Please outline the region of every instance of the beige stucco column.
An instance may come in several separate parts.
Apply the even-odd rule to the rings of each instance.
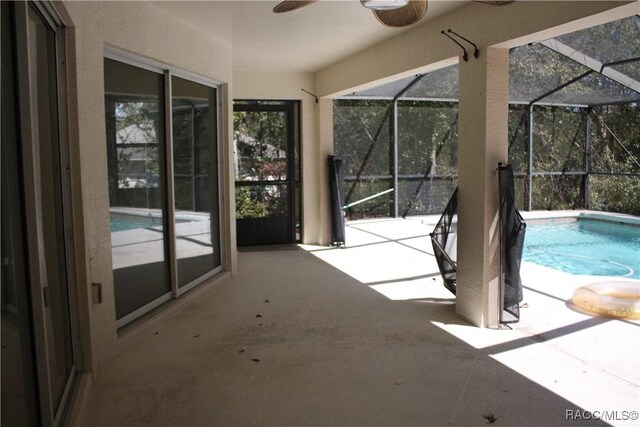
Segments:
[[[458,265],[456,311],[459,316],[478,326],[487,327],[498,327],[499,278],[498,211],[498,181],[495,172],[498,162],[506,163],[508,152],[508,49],[485,48],[481,49],[479,58],[470,57],[468,62],[460,61],[459,72],[459,120],[458,177],[459,195],[458,218]]]
[[[318,115],[318,152],[317,163],[319,170],[316,183],[318,187],[318,207],[317,242],[321,245],[325,246],[330,244],[330,227],[328,170],[327,161],[328,155],[333,154],[333,98],[321,98],[319,102]]]

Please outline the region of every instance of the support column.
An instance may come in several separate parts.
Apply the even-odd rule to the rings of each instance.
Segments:
[[[507,163],[508,154],[508,74],[509,62],[507,49],[483,48],[478,59],[471,58],[468,62],[460,61],[459,72],[459,127],[458,172],[459,201],[458,210],[458,262],[456,311],[459,316],[478,326],[496,328],[499,324],[499,241],[498,222],[499,200],[496,170],[499,162]]]
[[[328,156],[333,154],[333,99],[329,98],[321,98],[319,102],[318,115],[318,148],[316,163],[318,168],[317,179],[315,185],[318,190],[318,213],[316,218],[317,224],[304,225],[313,227],[317,233],[315,241],[320,245],[327,246],[330,244],[330,223],[329,200],[329,184],[327,160]]]

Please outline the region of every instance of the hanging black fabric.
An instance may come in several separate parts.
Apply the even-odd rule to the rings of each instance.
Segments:
[[[337,158],[333,156],[328,156],[329,176],[330,198],[331,233],[331,245],[339,246],[345,244],[345,224],[344,215],[342,209],[344,181],[343,160]]]
[[[447,289],[455,295],[456,291],[457,266],[456,262],[457,256],[457,188],[456,188],[447,205],[441,217],[433,231],[430,235],[437,263],[443,279],[444,285]]]
[[[520,316],[519,307],[523,297],[520,269],[525,236],[526,225],[515,204],[514,180],[512,166],[499,164],[500,208],[500,220],[501,260],[500,264],[502,308],[500,318],[500,323],[512,323],[518,321]]]

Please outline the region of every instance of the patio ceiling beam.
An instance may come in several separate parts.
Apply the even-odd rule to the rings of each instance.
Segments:
[[[603,75],[620,84],[628,88],[640,93],[640,82],[627,75],[622,73],[595,59],[561,42],[554,38],[540,42],[544,46],[562,55],[567,58]]]

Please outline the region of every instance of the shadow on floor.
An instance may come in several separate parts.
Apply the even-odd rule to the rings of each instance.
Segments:
[[[392,301],[348,275],[293,245],[278,249],[240,252],[238,274],[216,287],[206,287],[161,318],[152,321],[128,337],[119,354],[102,368],[83,409],[82,425],[101,426],[281,426],[410,426],[485,425],[494,417],[498,425],[539,426],[567,425],[566,411],[581,408],[492,358],[489,353],[537,343],[515,342],[479,350],[442,329],[438,324],[452,324],[462,328],[468,326],[455,315],[455,308],[449,299],[429,298],[412,301]]]

